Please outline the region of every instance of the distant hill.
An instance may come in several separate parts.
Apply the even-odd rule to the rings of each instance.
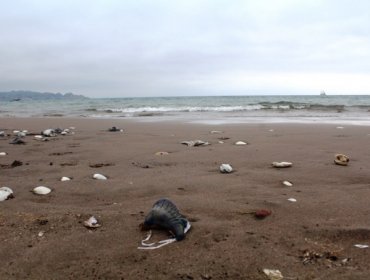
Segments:
[[[39,100],[58,100],[79,99],[85,99],[88,98],[82,95],[78,95],[71,93],[64,93],[66,94],[58,93],[41,92],[27,91],[11,91],[7,92],[0,92],[0,100],[5,101],[17,101],[26,99]]]

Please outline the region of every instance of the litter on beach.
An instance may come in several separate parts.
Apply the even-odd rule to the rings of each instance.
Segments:
[[[342,154],[336,154],[334,160],[335,164],[343,166],[347,166],[349,162],[349,158],[346,155]]]

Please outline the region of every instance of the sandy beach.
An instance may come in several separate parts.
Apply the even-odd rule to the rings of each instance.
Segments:
[[[238,124],[212,125],[165,122],[136,122],[128,120],[108,120],[56,118],[1,118],[0,129],[9,134],[14,130],[27,130],[34,134],[48,128],[64,128],[75,127],[72,134],[50,138],[47,142],[35,140],[33,135],[25,136],[26,145],[10,145],[13,136],[0,137],[0,151],[8,154],[0,157],[0,187],[9,186],[14,192],[14,198],[0,202],[0,239],[1,279],[268,279],[262,269],[278,269],[286,279],[370,279],[370,248],[356,248],[355,244],[370,245],[370,154],[368,150],[370,139],[370,127],[305,124]],[[137,250],[146,234],[139,226],[154,203],[161,198],[169,198],[193,225],[185,240],[155,250]],[[93,214],[103,226],[94,230],[87,229],[82,223]],[[197,139],[207,141],[212,145],[201,147],[186,147],[180,141]],[[336,153],[343,153],[351,159],[348,166],[336,166],[333,160]],[[30,190],[41,185],[53,189],[50,194],[43,196],[34,195]],[[257,219],[250,213],[260,209],[268,209],[273,213],[264,219]],[[294,163],[291,168],[277,169],[270,166],[273,161],[288,161]],[[221,174],[218,167],[223,163],[230,163],[234,169],[233,173]],[[154,230],[153,241],[170,237],[166,231]],[[107,181],[92,180],[93,173],[100,173],[108,177]],[[112,125],[122,128],[124,132],[107,132]],[[292,188],[282,185],[284,179],[293,182]],[[72,181],[60,182],[62,176],[72,177]],[[235,146],[235,141],[244,141],[249,145]],[[19,167],[10,165],[16,160],[23,162]],[[161,151],[169,155],[155,155]],[[223,133],[210,133],[215,130]]]

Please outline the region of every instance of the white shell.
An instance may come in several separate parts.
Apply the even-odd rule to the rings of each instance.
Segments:
[[[267,269],[263,269],[264,274],[269,278],[267,279],[274,280],[282,280],[284,278],[282,274],[279,270]]]
[[[16,135],[17,134],[21,131],[18,130],[14,130],[13,133],[14,134]]]
[[[218,141],[219,144],[224,144],[224,141]]]
[[[62,133],[61,131],[61,135],[67,135],[67,132],[63,131]]]
[[[34,193],[40,195],[45,195],[50,193],[51,191],[51,189],[47,187],[43,186],[37,186],[39,187],[35,187],[33,190]]]
[[[234,144],[237,145],[247,145],[247,143],[242,141],[238,141]]]
[[[369,245],[361,244],[355,244],[354,246],[361,249],[364,249],[369,247]]]
[[[47,129],[43,131],[42,134],[43,135],[49,137],[57,136],[56,135],[54,129]]]
[[[61,178],[61,181],[70,181],[71,179],[72,178],[66,177],[65,176]]]
[[[12,197],[13,191],[8,187],[1,187],[0,190],[0,201],[4,201]]]
[[[293,164],[290,162],[273,162],[272,165],[273,167],[282,168],[291,167]]]
[[[223,173],[231,173],[233,170],[230,164],[221,164],[219,170],[220,168],[220,172]]]
[[[287,181],[283,181],[283,185],[290,187],[294,186],[293,185],[291,182]]]
[[[37,139],[42,139],[44,137],[41,135],[35,135],[34,138]]]
[[[98,222],[96,218],[93,216],[91,216],[88,220],[84,221],[84,226],[90,228],[96,228],[101,226]]]
[[[220,134],[224,132],[221,131],[214,130],[209,133],[213,134]]]
[[[101,174],[94,174],[93,177],[94,179],[101,180],[107,180],[107,177]]]
[[[286,200],[288,200],[288,201],[292,202],[296,202],[298,201],[294,198],[290,198]]]
[[[343,129],[345,128],[341,126],[339,126],[335,128],[339,129]]]
[[[0,156],[6,156],[8,154],[5,152],[0,152]]]

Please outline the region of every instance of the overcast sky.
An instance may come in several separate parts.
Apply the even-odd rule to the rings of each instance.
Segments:
[[[0,12],[0,91],[23,89],[54,92],[72,92],[92,97],[196,95],[283,94],[318,94],[323,89],[329,94],[370,94],[370,0],[345,1],[337,0],[144,0],[89,0],[85,1],[13,0],[2,1]]]

